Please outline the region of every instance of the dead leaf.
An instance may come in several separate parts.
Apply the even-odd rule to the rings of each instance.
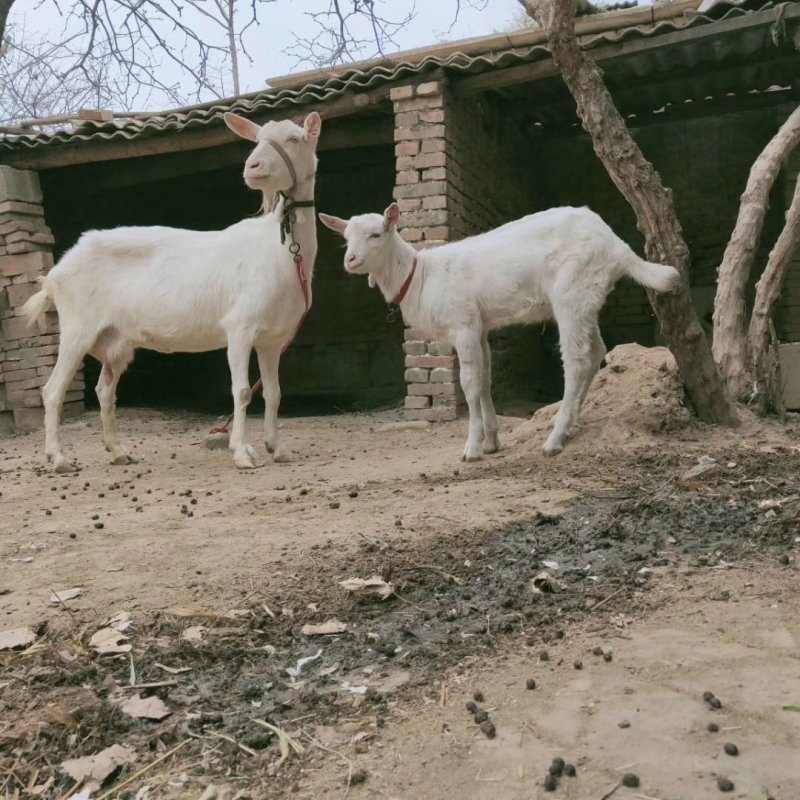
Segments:
[[[73,715],[56,705],[47,705],[45,709],[46,714],[54,721],[65,726],[70,730],[77,730],[78,726],[78,722]]]
[[[378,575],[374,575],[366,579],[353,578],[341,581],[339,585],[349,592],[361,596],[368,596],[377,597],[382,600],[388,599],[394,592],[394,588],[392,584],[385,581]]]
[[[36,634],[29,628],[19,628],[2,631],[0,633],[0,651],[21,649],[27,647],[37,639]]]
[[[187,628],[182,632],[181,637],[183,640],[190,641],[200,641],[202,640],[207,629],[205,626],[192,626]]]
[[[301,630],[302,634],[307,636],[324,635],[332,635],[342,633],[347,630],[347,625],[344,623],[335,619],[331,619],[321,624],[306,624]]]
[[[154,695],[146,698],[137,695],[125,701],[121,706],[122,711],[132,717],[159,720],[163,719],[173,713],[159,697]]]
[[[103,782],[119,767],[136,761],[136,752],[129,748],[116,744],[93,755],[75,759],[70,759],[62,762],[61,769],[65,772],[75,781],[83,784],[84,789],[98,789]]]
[[[27,793],[32,796],[36,797],[40,796],[50,789],[54,781],[54,777],[52,775],[42,784],[36,785],[31,787],[30,784],[27,789]]]
[[[566,590],[566,584],[548,572],[544,571],[537,574],[531,581],[531,590],[534,594],[549,593],[559,593]]]
[[[127,631],[133,624],[132,618],[129,612],[121,611],[116,614],[109,619],[106,624],[109,627],[121,633]]]
[[[51,592],[50,601],[51,604],[60,604],[78,597],[83,593],[83,588],[79,587],[56,591]]]
[[[99,655],[127,653],[131,651],[132,645],[127,643],[128,637],[116,630],[110,627],[105,627],[97,631],[91,638],[89,644]]]
[[[717,467],[715,463],[699,463],[685,472],[681,477],[681,481],[686,482],[692,481],[704,474],[714,471]]]

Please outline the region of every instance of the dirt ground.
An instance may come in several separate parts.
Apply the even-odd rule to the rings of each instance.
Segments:
[[[563,454],[550,460],[539,452],[553,409],[544,409],[531,420],[501,419],[502,451],[475,464],[461,464],[465,420],[423,428],[403,426],[399,412],[283,420],[295,461],[238,473],[228,453],[195,445],[214,421],[200,416],[123,410],[119,429],[140,463],[130,467],[108,466],[93,413],[64,425],[64,444],[82,468],[75,476],[53,476],[43,466],[41,433],[0,439],[0,631],[30,629],[33,645],[0,653],[0,797],[69,797],[84,786],[87,797],[264,798],[520,799],[550,796],[542,784],[553,756],[576,764],[577,777],[560,776],[554,796],[601,800],[627,771],[640,775],[639,788],[620,787],[614,796],[670,800],[716,798],[720,776],[735,783],[729,797],[783,800],[800,796],[796,754],[800,741],[800,621],[796,561],[800,546],[800,452],[797,423],[760,422],[743,413],[744,424],[731,433],[694,424],[682,405],[673,365],[662,351],[615,350],[590,392],[578,432]],[[132,762],[104,775],[102,790],[65,775],[60,762],[93,754],[115,744],[130,747]],[[388,600],[348,596],[339,581],[374,575],[391,584]],[[130,616],[115,644],[128,652],[98,654],[90,639],[121,611]],[[157,721],[124,713],[123,702],[136,695],[163,700],[171,715]],[[476,690],[496,734],[490,739],[464,707]],[[337,635],[305,635],[302,628],[334,619],[346,627]],[[75,599],[51,602],[51,592],[81,588]],[[712,690],[723,706],[715,711],[702,697]],[[259,441],[259,420],[249,420],[252,442]],[[739,756],[725,755],[724,743],[736,743]]]

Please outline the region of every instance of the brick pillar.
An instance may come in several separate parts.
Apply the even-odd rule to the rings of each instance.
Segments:
[[[441,82],[433,82],[397,87],[391,90],[395,119],[396,184],[394,194],[401,211],[399,230],[404,239],[419,248],[448,242],[452,236],[447,207],[448,181],[445,124],[446,106]],[[407,418],[439,421],[455,419],[465,403],[459,381],[458,359],[451,344],[426,340],[421,333],[407,327],[404,342],[407,391],[405,406]]]
[[[52,311],[47,313],[44,331],[28,327],[21,315],[21,307],[31,295],[38,290],[37,277],[45,274],[53,265],[52,247],[55,240],[45,222],[41,191],[37,174],[0,165],[0,432],[39,427],[43,417],[41,390],[55,363],[58,343],[57,315]],[[65,412],[81,410],[83,406],[83,380],[80,372],[69,388],[66,399]]]

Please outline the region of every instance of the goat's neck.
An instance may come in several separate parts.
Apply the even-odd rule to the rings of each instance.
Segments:
[[[372,273],[373,279],[387,302],[392,302],[411,273],[417,253],[415,249],[401,238],[398,234],[394,234],[383,268]],[[415,289],[413,284],[409,288],[409,294]],[[414,282],[420,277],[417,275]]]

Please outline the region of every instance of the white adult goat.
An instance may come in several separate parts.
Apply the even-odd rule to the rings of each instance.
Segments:
[[[224,121],[236,134],[257,144],[245,162],[243,177],[248,187],[263,192],[265,213],[218,231],[196,231],[159,227],[127,227],[85,233],[42,281],[42,288],[23,308],[31,324],[42,316],[52,301],[60,320],[60,342],[57,362],[44,390],[46,452],[58,473],[75,469],[65,458],[58,433],[64,393],[87,352],[103,363],[96,389],[100,404],[104,444],[117,465],[132,462],[117,440],[114,417],[117,383],[139,346],[161,352],[202,352],[226,347],[231,374],[234,414],[229,443],[237,468],[254,468],[256,452],[245,440],[246,408],[250,399],[248,368],[251,351],[255,346],[264,387],[265,411],[264,434],[266,446],[275,461],[289,460],[279,435],[277,412],[280,399],[278,368],[282,348],[290,341],[310,302],[310,285],[317,246],[313,201],[317,160],[315,152],[322,128],[319,114],[309,113],[302,127],[288,120],[269,122],[262,126],[229,112]],[[266,213],[277,193],[281,195],[274,212]],[[298,265],[293,255],[298,245],[302,260]]]
[[[488,331],[514,324],[536,324],[554,318],[558,324],[565,377],[564,397],[543,450],[550,455],[561,451],[571,432],[591,382],[606,352],[598,325],[598,313],[616,282],[624,275],[661,293],[672,289],[680,279],[675,268],[642,260],[589,208],[556,208],[533,214],[483,234],[419,252],[401,238],[396,229],[400,210],[394,202],[383,214],[356,215],[348,221],[320,213],[320,221],[346,238],[345,270],[354,274],[368,274],[371,286],[376,283],[386,299],[401,308],[405,322],[433,338],[453,343],[459,357],[461,382],[469,409],[469,432],[462,458],[468,461],[479,459],[481,449],[490,454],[499,448],[496,415],[491,395],[491,359]]]

